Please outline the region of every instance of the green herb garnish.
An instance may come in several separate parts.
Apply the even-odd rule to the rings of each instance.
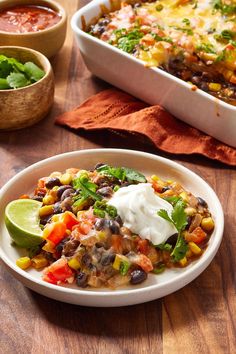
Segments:
[[[107,205],[107,201],[105,200],[101,200],[103,201],[96,201],[93,207],[93,211],[94,215],[96,215],[102,218],[103,218],[106,216],[106,212],[111,218],[115,218],[117,215],[117,210],[114,206],[110,205]]]
[[[97,168],[97,171],[102,174],[110,177],[114,177],[119,180],[124,181],[126,180],[130,182],[144,183],[147,182],[146,178],[144,175],[137,171],[130,168],[122,167],[112,167],[108,165],[102,165],[101,167]]]
[[[151,33],[151,34],[156,41],[162,41],[167,42],[172,44],[173,42],[173,40],[169,37],[164,37],[166,36],[162,37],[160,36],[155,33]]]
[[[161,250],[168,251],[169,253],[172,249],[172,245],[171,245],[167,243],[160,243],[162,244],[155,245],[155,247]]]
[[[38,67],[38,66],[31,62],[26,62],[28,63],[23,64],[14,58],[9,58],[4,55],[0,55],[0,89],[14,89],[24,87],[36,82],[42,78],[46,73]]]
[[[214,47],[211,43],[201,43],[201,44],[196,46],[196,48],[198,51],[202,51],[206,53],[209,53],[216,54],[216,51]]]
[[[78,207],[79,207],[85,203],[89,198],[93,200],[98,201],[102,199],[102,198],[103,197],[96,193],[97,188],[98,188],[96,184],[90,181],[87,175],[88,174],[81,174],[78,178],[74,179],[72,183],[73,187],[77,190],[78,194],[78,195],[73,198],[74,204],[73,202],[73,206]]]
[[[120,30],[115,30],[113,33],[115,34],[117,42],[117,47],[122,50],[128,53],[132,53],[136,46],[144,35],[144,33],[140,31],[138,30],[140,29],[134,29],[128,33],[126,29],[118,29]]]
[[[226,4],[221,0],[213,0],[212,4],[214,12],[215,11],[219,11],[223,14],[221,15],[231,15],[236,13],[236,5],[231,4],[233,5]]]
[[[188,251],[188,246],[185,241],[182,235],[182,232],[185,228],[188,223],[187,220],[187,215],[184,210],[185,208],[185,203],[181,200],[179,200],[175,205],[171,214],[171,218],[168,214],[166,210],[162,209],[157,212],[159,216],[173,224],[176,228],[178,232],[178,236],[176,244],[173,251],[172,251],[171,255],[175,263],[179,261],[185,256],[187,251]]]
[[[163,263],[160,264],[156,267],[154,268],[152,272],[155,274],[160,274],[164,272],[165,268],[165,264]]]
[[[189,19],[185,18],[181,21],[184,23],[188,26],[190,26],[190,24],[191,24]]]

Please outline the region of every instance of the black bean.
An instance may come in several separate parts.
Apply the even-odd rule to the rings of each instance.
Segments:
[[[51,189],[55,186],[60,186],[61,184],[60,180],[58,179],[60,178],[54,177],[52,178],[51,178],[45,183],[45,187],[49,189]]]
[[[76,277],[76,283],[78,286],[83,288],[87,286],[87,282],[88,278],[87,274],[83,272],[79,272],[77,276]]]
[[[98,248],[102,248],[103,247],[104,249],[105,244],[101,242],[98,242],[94,245]]]
[[[106,187],[99,188],[97,191],[97,193],[105,197],[111,197],[113,193],[113,189],[109,186],[104,186]]]
[[[200,89],[204,90],[202,91],[207,91],[208,92],[209,91],[209,87],[207,82],[201,82],[199,85]]]
[[[147,279],[147,273],[140,269],[137,269],[131,272],[131,276],[130,283],[134,285],[136,284],[140,284],[141,283]]]
[[[113,219],[121,226],[119,227],[123,226],[123,222],[120,216],[118,215]]]
[[[86,266],[87,268],[91,263],[92,259],[90,255],[87,253],[85,253],[82,257],[81,261],[82,265]]]
[[[61,203],[60,202],[56,202],[54,205],[53,210],[54,214],[58,214],[63,212],[62,208],[61,207]]]
[[[120,225],[118,224],[119,223],[113,220],[109,220],[109,228],[113,235],[114,234],[119,234],[120,232]]]
[[[191,82],[194,84],[199,85],[201,81],[201,77],[197,76],[193,76],[191,79]]]
[[[43,217],[40,219],[40,224],[45,225],[50,221],[52,215],[48,215]]]
[[[105,166],[105,164],[103,163],[97,163],[94,168],[94,170],[96,170],[100,167]]]
[[[73,202],[71,197],[68,197],[66,198],[62,201],[60,205],[61,207],[62,211],[72,211],[72,204]]]
[[[32,197],[32,199],[37,201],[42,202],[43,198],[43,196],[37,195],[36,195]]]
[[[207,208],[208,206],[208,205],[205,200],[200,197],[197,197],[197,198],[199,205],[201,205],[203,207]]]
[[[187,216],[187,224],[185,228],[186,229],[188,230],[192,222],[193,217],[191,216]]]
[[[168,186],[166,186],[162,188],[162,193],[163,193],[168,190],[170,190],[170,187]]]
[[[107,18],[103,18],[99,20],[99,25],[101,25],[105,26],[109,24],[110,22],[111,21]]]
[[[176,242],[177,242],[178,234],[179,233],[176,233],[172,235],[167,239],[166,243],[171,244],[169,245],[175,246]]]
[[[57,197],[60,199],[64,191],[68,189],[72,189],[71,185],[62,185],[64,186],[60,186],[57,191]]]
[[[57,251],[60,255],[61,254],[64,246],[69,240],[69,238],[66,238],[64,239],[58,244],[57,245],[55,249],[56,249],[56,253]]]
[[[63,252],[61,253],[67,257],[72,257],[74,254],[80,243],[80,241],[76,239],[70,239],[66,242],[65,243],[63,247]]]
[[[65,200],[66,198],[71,196],[75,192],[73,188],[67,188],[62,194],[60,200],[61,198],[61,201]]]
[[[113,253],[106,253],[102,256],[101,261],[101,265],[104,266],[110,265],[110,264],[114,262],[115,258],[115,254]]]
[[[101,219],[97,219],[94,225],[96,230],[100,231],[105,229],[108,228],[108,224],[107,221],[109,220],[102,218]]]

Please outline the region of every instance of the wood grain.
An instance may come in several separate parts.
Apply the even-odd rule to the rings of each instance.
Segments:
[[[29,165],[44,158],[63,152],[96,147],[120,147],[146,151],[168,157],[177,161],[199,174],[212,186],[218,195],[223,206],[225,215],[225,229],[223,242],[218,253],[208,268],[193,282],[181,290],[162,299],[135,306],[105,309],[81,307],[57,302],[35,293],[25,288],[2,266],[0,270],[1,285],[0,290],[1,317],[0,326],[0,354],[23,354],[27,353],[38,354],[81,354],[147,354],[184,354],[188,353],[201,354],[234,354],[236,350],[236,299],[235,295],[236,283],[236,259],[236,223],[235,208],[236,186],[236,170],[197,156],[188,157],[163,154],[146,141],[137,141],[132,137],[126,139],[111,133],[76,133],[54,125],[55,117],[63,111],[73,108],[91,95],[107,87],[106,83],[92,76],[85,66],[82,60],[68,23],[67,39],[63,49],[52,61],[56,79],[55,103],[51,112],[46,119],[34,126],[20,131],[0,133],[0,160],[1,166],[0,187],[15,174]],[[79,6],[77,0],[61,0],[59,2],[65,7],[70,18]]]

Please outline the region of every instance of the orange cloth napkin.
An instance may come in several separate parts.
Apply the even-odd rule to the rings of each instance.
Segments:
[[[226,145],[177,119],[158,105],[151,106],[123,92],[116,89],[108,89],[97,94],[91,97],[72,111],[64,113],[56,119],[56,124],[63,125],[75,129],[92,130],[111,129],[116,131],[141,134],[149,138],[155,144],[157,148],[166,152],[176,154],[193,154],[195,153],[203,155],[211,159],[220,161],[231,166],[236,166],[236,149]]]

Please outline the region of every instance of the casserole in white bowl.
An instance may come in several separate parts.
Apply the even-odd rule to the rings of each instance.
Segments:
[[[222,239],[224,224],[223,210],[216,194],[204,180],[188,169],[170,160],[154,155],[137,151],[117,149],[93,149],[89,150],[75,151],[51,157],[31,165],[12,178],[0,191],[0,257],[10,271],[22,284],[39,293],[50,298],[65,302],[86,306],[107,307],[131,305],[150,301],[167,295],[183,287],[197,277],[210,263],[214,257],[220,245]],[[46,176],[53,171],[61,171],[75,166],[88,170],[95,166],[99,161],[114,166],[128,166],[141,172],[148,176],[152,175],[157,172],[160,178],[177,181],[185,188],[206,201],[215,223],[214,230],[209,240],[208,245],[202,255],[185,267],[171,268],[160,274],[151,274],[145,282],[135,285],[126,285],[115,290],[107,288],[80,288],[74,284],[69,284],[61,286],[52,284],[42,280],[42,271],[33,268],[26,271],[16,265],[16,260],[20,257],[26,256],[28,252],[24,249],[12,246],[10,236],[5,224],[4,211],[7,204],[24,193],[30,193],[40,177]]]
[[[92,36],[84,31],[85,26],[91,23],[94,19],[101,17],[101,7],[111,8],[111,4],[109,0],[95,0],[75,13],[72,19],[72,27],[76,35],[81,53],[87,66],[92,73],[110,83],[151,104],[160,104],[178,118],[231,146],[236,147],[236,107],[220,100],[184,81],[156,67],[146,68],[144,62],[95,37]]]

